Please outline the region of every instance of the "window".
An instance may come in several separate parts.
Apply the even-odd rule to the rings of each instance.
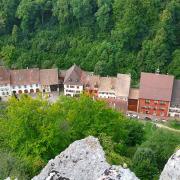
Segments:
[[[146,111],[146,114],[149,114],[149,111]]]
[[[70,88],[74,88],[75,87],[71,85]]]
[[[38,84],[36,84],[36,87],[38,87]]]
[[[19,88],[21,88],[20,84],[18,87]]]
[[[167,103],[163,101],[160,101],[161,106],[162,105],[165,105]]]
[[[25,88],[28,86],[24,85],[24,89]]]
[[[79,86],[77,86],[77,89],[79,89]]]
[[[156,100],[155,99],[154,104],[158,104],[158,101]]]
[[[146,98],[145,103],[149,104],[150,102],[151,101],[147,99]]]
[[[161,111],[160,116],[164,116],[164,112],[162,112]]]

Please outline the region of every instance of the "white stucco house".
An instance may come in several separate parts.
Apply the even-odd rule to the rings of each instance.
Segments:
[[[78,66],[74,65],[71,68],[66,71],[66,74],[64,80],[64,95],[73,97],[75,96],[79,96],[82,92],[83,94],[83,84],[82,80],[83,72]]]
[[[40,83],[39,73],[39,69],[37,68],[33,68],[35,69],[28,69],[14,70],[10,70],[10,82],[11,90],[12,94],[21,94],[25,93],[26,94],[31,93],[35,93],[40,92],[41,88]]]

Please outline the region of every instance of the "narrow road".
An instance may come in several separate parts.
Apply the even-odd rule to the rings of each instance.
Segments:
[[[167,129],[171,131],[178,132],[180,133],[180,130],[179,130],[172,128],[169,127],[162,124],[156,123],[155,123],[158,128],[162,128]]]

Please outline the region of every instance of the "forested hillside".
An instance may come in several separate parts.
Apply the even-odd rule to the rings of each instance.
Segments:
[[[102,75],[114,75],[118,72],[125,73],[131,73],[134,80],[137,80],[141,71],[154,72],[159,67],[161,72],[174,74],[178,78],[180,78],[180,4],[178,0],[0,0],[0,56],[4,64],[13,68],[40,67],[44,68],[57,67],[64,69],[75,63],[79,65],[86,70],[93,71]]]

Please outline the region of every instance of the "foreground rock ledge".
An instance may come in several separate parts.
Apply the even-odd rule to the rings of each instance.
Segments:
[[[105,158],[105,154],[97,138],[95,138],[91,136],[90,136],[86,138],[75,142],[71,144],[68,148],[59,155],[55,157],[55,159],[49,161],[48,163],[38,176],[35,177],[31,180],[111,180],[138,180],[134,173],[133,173],[128,169],[124,169],[123,167],[119,166],[111,166],[107,163]]]
[[[180,151],[179,149],[176,153],[171,156],[164,168],[164,169],[161,174],[160,179],[161,180],[180,180]]]

